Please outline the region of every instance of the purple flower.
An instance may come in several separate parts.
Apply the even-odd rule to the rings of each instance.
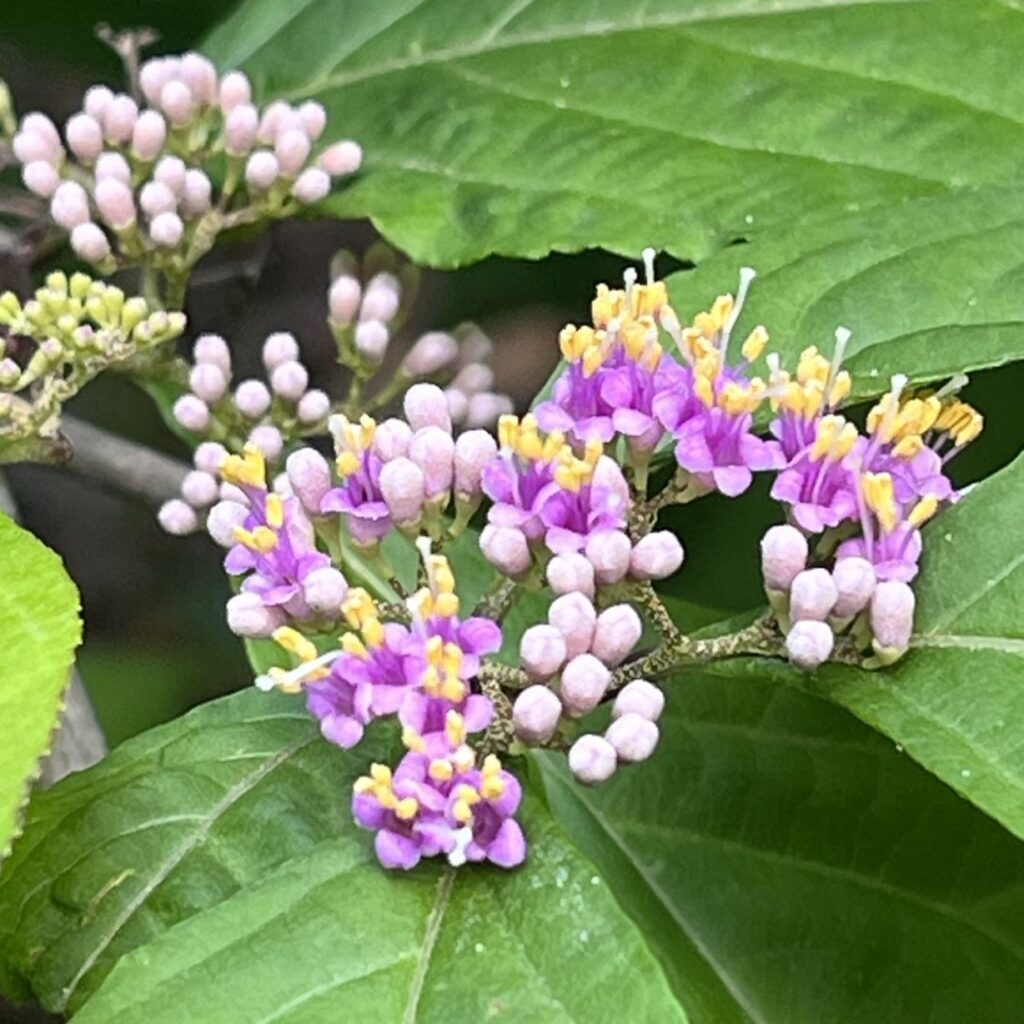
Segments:
[[[343,481],[342,486],[329,490],[323,497],[319,509],[324,513],[342,513],[354,542],[364,545],[374,544],[385,536],[392,527],[392,521],[380,487],[381,460],[371,449],[376,427],[375,420],[364,415],[357,424],[342,416],[331,417],[330,425],[337,448],[336,468]]]

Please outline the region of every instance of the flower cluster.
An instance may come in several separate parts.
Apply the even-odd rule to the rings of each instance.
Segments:
[[[320,146],[327,120],[323,106],[311,101],[294,108],[279,100],[261,110],[251,102],[251,86],[244,73],[233,71],[220,77],[210,61],[196,53],[150,59],[139,70],[139,84],[146,101],[142,107],[130,96],[97,84],[86,91],[82,110],[67,119],[62,137],[54,123],[40,112],[23,117],[12,144],[27,189],[49,200],[52,219],[68,233],[75,253],[107,273],[122,265],[145,264],[178,278],[211,247],[218,233],[230,227],[289,215],[299,206],[318,202],[330,192],[332,176],[352,175],[362,163],[361,148],[351,140]]]

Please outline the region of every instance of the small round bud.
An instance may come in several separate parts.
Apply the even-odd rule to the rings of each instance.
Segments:
[[[286,623],[286,614],[281,608],[274,606],[265,606],[258,594],[243,592],[229,599],[226,606],[228,628],[237,635],[250,638],[268,637],[278,628]]]
[[[426,495],[426,485],[424,472],[415,462],[405,457],[399,457],[384,464],[380,472],[380,490],[393,519],[398,525],[414,524],[420,519]]]
[[[408,374],[415,377],[432,375],[450,365],[455,359],[458,353],[458,344],[452,336],[444,332],[434,331],[422,335],[411,348],[403,360],[402,366]]]
[[[136,222],[136,210],[132,190],[117,178],[106,178],[97,182],[94,192],[95,203],[104,221],[116,231],[126,230]]]
[[[259,117],[256,108],[246,101],[234,107],[227,116],[225,120],[224,132],[228,154],[238,157],[245,156],[251,151],[257,140]]]
[[[310,142],[304,131],[297,129],[289,129],[277,135],[274,145],[274,151],[281,173],[288,177],[295,177],[303,167],[310,153]]]
[[[356,327],[354,337],[354,344],[360,355],[372,362],[379,362],[383,359],[390,337],[386,325],[379,321],[374,320],[370,321],[361,321]]]
[[[454,425],[463,422],[468,412],[469,399],[464,393],[457,389],[449,387],[444,392],[450,416]]]
[[[605,781],[613,775],[617,766],[618,756],[615,749],[605,738],[591,734],[578,738],[569,750],[568,761],[570,770],[578,781],[587,784],[597,784]]]
[[[790,663],[803,670],[812,671],[826,661],[832,652],[834,640],[831,628],[823,621],[807,619],[796,622],[786,636],[786,648]]]
[[[163,212],[154,217],[149,226],[149,236],[155,244],[163,248],[173,248],[177,246],[183,237],[184,227],[182,220],[175,212]]]
[[[595,592],[595,575],[593,565],[584,555],[577,553],[568,553],[556,556],[548,563],[546,574],[548,582],[556,594],[563,595],[578,592],[592,599]]]
[[[359,309],[362,295],[361,285],[355,277],[348,275],[343,275],[334,279],[330,287],[328,298],[331,318],[337,326],[347,326],[353,321]]]
[[[50,198],[61,183],[60,175],[53,165],[45,161],[36,160],[24,165],[22,169],[21,177],[26,188],[33,193],[43,198]]]
[[[243,415],[250,419],[258,419],[266,413],[271,403],[271,395],[268,389],[261,381],[250,379],[240,383],[234,391],[234,401],[236,406]]]
[[[271,387],[275,394],[289,401],[296,401],[305,393],[309,382],[307,369],[299,362],[290,359],[274,367],[270,375]]]
[[[161,182],[149,181],[141,189],[139,195],[139,205],[150,220],[165,212],[173,212],[177,210],[178,199],[174,192],[166,185]]]
[[[838,559],[833,569],[832,577],[837,593],[837,599],[831,613],[838,619],[847,619],[857,614],[866,607],[874,591],[876,583],[874,568],[868,560],[857,556]]]
[[[211,105],[217,98],[217,73],[213,64],[206,58],[196,52],[188,52],[181,57],[180,72],[182,80],[186,83],[195,99],[201,105]]]
[[[494,372],[491,367],[480,363],[469,363],[462,368],[451,382],[451,386],[460,390],[468,396],[491,390],[494,383]]]
[[[513,723],[518,737],[525,743],[538,745],[546,743],[555,733],[561,716],[562,708],[558,696],[548,687],[541,685],[534,685],[526,688],[519,693],[513,706]]]
[[[173,156],[164,156],[157,164],[152,173],[153,180],[165,184],[174,194],[179,196],[183,193],[186,179],[187,169],[184,163],[180,158]]]
[[[641,538],[631,550],[629,575],[633,578],[640,580],[659,580],[669,577],[681,567],[684,559],[683,549],[677,537],[668,530],[653,532]]]
[[[259,140],[264,143],[271,143],[282,128],[283,124],[290,119],[292,108],[286,102],[279,100],[271,103],[264,111],[259,123],[258,136]]]
[[[409,457],[424,471],[426,495],[429,500],[438,497],[451,489],[454,473],[454,441],[449,433],[437,426],[428,426],[415,431],[409,446]]]
[[[56,164],[60,161],[62,148],[59,143],[55,146],[47,137],[35,132],[22,130],[15,135],[12,141],[12,147],[16,158],[22,164],[39,161]]]
[[[177,77],[180,71],[180,58],[174,57],[157,57],[146,61],[142,65],[139,72],[139,84],[148,103],[152,106],[156,106],[159,102],[162,89],[168,82]]]
[[[838,596],[835,584],[829,572],[821,568],[800,571],[793,580],[790,590],[790,615],[793,622],[808,620],[824,621],[832,610]]]
[[[511,399],[506,395],[489,392],[484,392],[470,396],[465,419],[465,425],[470,428],[476,428],[493,426],[502,415],[512,414],[513,406]]]
[[[213,334],[202,334],[196,340],[193,350],[193,358],[195,363],[209,363],[219,368],[226,379],[230,379],[232,367],[230,350],[226,342],[221,336]]]
[[[386,324],[394,318],[398,311],[400,303],[400,286],[396,277],[388,273],[378,273],[368,282],[363,297],[359,315],[360,321],[379,321]]]
[[[358,144],[350,140],[335,143],[326,149],[319,157],[317,162],[320,167],[333,177],[351,174],[358,170],[361,165],[363,156],[362,149]]]
[[[113,98],[113,93],[108,87],[101,85],[95,85],[86,90],[83,101],[83,111],[98,122],[102,123],[103,116],[107,107]]]
[[[619,665],[635,647],[641,636],[643,628],[640,616],[629,604],[619,604],[606,609],[597,617],[590,651],[611,668]]]
[[[248,159],[245,169],[245,179],[250,188],[256,191],[266,191],[271,188],[278,176],[279,172],[278,161],[272,152],[261,150],[253,153]]]
[[[181,197],[181,210],[187,217],[198,217],[210,210],[212,187],[209,179],[203,171],[196,169],[189,169],[186,173],[184,186]]]
[[[629,569],[632,551],[632,545],[627,535],[619,531],[602,531],[591,536],[586,543],[585,552],[587,559],[593,564],[595,577],[598,583],[605,584],[615,583],[623,579]]]
[[[778,525],[770,528],[761,540],[761,556],[762,572],[766,587],[769,591],[788,592],[795,578],[805,567],[809,553],[807,538],[796,528],[790,525]]]
[[[56,223],[68,231],[90,220],[88,197],[83,187],[76,182],[70,181],[64,181],[54,191],[50,204],[50,212],[53,219]]]
[[[524,632],[520,644],[520,661],[530,679],[537,682],[548,680],[556,674],[567,658],[567,647],[565,639],[558,629],[550,625],[538,624],[530,627]]]
[[[562,670],[560,692],[563,705],[567,714],[573,717],[579,717],[592,711],[601,701],[611,680],[611,672],[594,654],[584,653],[570,660]]]
[[[176,421],[187,430],[194,432],[202,432],[208,428],[210,421],[210,411],[206,404],[197,396],[190,394],[182,395],[174,404],[172,411]]]
[[[329,176],[319,168],[308,167],[299,174],[291,190],[293,196],[300,202],[306,205],[310,205],[320,202],[330,193],[331,185]]]
[[[287,457],[285,469],[292,491],[305,510],[314,515],[319,515],[321,502],[325,494],[332,486],[331,469],[325,458],[313,448],[299,448]]]
[[[97,159],[94,171],[96,182],[111,179],[118,181],[130,188],[132,184],[131,170],[126,160],[121,154],[114,152],[103,152]]]
[[[321,135],[326,127],[327,117],[324,107],[316,101],[305,101],[298,109],[298,114],[307,137],[312,141],[316,141]]]
[[[228,454],[227,450],[221,443],[209,441],[198,445],[193,456],[193,463],[197,469],[215,476],[219,474],[220,468]]]
[[[445,399],[441,389],[435,385],[426,383],[412,385],[407,391],[403,401],[403,408],[407,420],[414,431],[429,426],[435,426],[449,433],[451,432],[451,423]]]
[[[197,363],[191,370],[189,376],[190,387],[195,395],[207,403],[214,403],[224,396],[227,389],[228,382],[220,368],[212,363]]]
[[[292,334],[287,332],[276,332],[269,335],[264,342],[262,350],[262,357],[264,365],[269,372],[284,363],[298,361],[300,353],[298,342]]]
[[[256,426],[249,434],[248,442],[261,451],[268,460],[274,460],[278,458],[283,450],[284,442],[281,432],[276,426],[265,424]]]
[[[180,80],[173,80],[166,83],[161,90],[159,104],[171,124],[176,127],[181,127],[187,124],[191,119],[195,110],[195,98],[189,86]]]
[[[54,123],[48,116],[38,112],[33,112],[24,116],[21,122],[21,129],[41,136],[55,146],[60,147],[60,138],[59,133]]]
[[[372,450],[384,463],[408,454],[413,432],[411,428],[405,421],[395,418],[390,418],[378,424],[372,443]]]
[[[565,640],[567,656],[573,658],[590,650],[597,618],[597,613],[590,599],[581,592],[570,592],[557,597],[550,607],[548,614],[548,622],[559,631]]]
[[[232,484],[223,481],[220,487],[220,497],[222,501],[228,501],[244,505],[248,508],[248,499],[244,491]]]
[[[103,128],[106,138],[112,142],[120,144],[127,143],[131,138],[138,116],[138,105],[130,96],[123,94],[115,95],[104,111],[103,120]]]
[[[131,147],[133,155],[139,160],[147,163],[155,160],[162,150],[166,140],[167,132],[166,122],[160,113],[155,110],[149,109],[141,112],[133,130]]]
[[[341,606],[345,599],[348,591],[347,581],[340,571],[332,567],[323,567],[313,571],[306,576],[303,582],[303,595],[306,602],[314,612],[334,618],[341,617]]]
[[[296,409],[296,414],[300,423],[307,425],[318,423],[326,418],[330,412],[331,405],[329,396],[323,391],[318,389],[310,389],[299,399]]]
[[[902,652],[909,646],[912,633],[915,608],[915,596],[909,584],[899,580],[885,580],[878,583],[871,598],[870,607],[870,623],[876,648]]]
[[[103,149],[103,129],[99,121],[85,113],[79,113],[69,118],[65,126],[65,136],[69,148],[78,160],[85,164],[92,164],[98,157]]]
[[[627,714],[635,714],[654,722],[659,718],[664,708],[665,698],[661,690],[647,680],[637,679],[628,683],[617,696],[612,709],[612,720],[617,719]]]
[[[194,510],[191,505],[180,499],[171,499],[163,504],[159,509],[157,517],[162,528],[169,534],[180,536],[189,534],[196,530],[198,523],[198,519]]]
[[[99,226],[91,222],[86,222],[75,227],[71,232],[70,241],[73,251],[82,259],[92,263],[99,263],[107,258],[111,251],[107,237]]]
[[[245,505],[232,501],[222,500],[213,506],[207,515],[206,528],[208,533],[216,543],[223,547],[231,547],[236,543],[235,528],[242,526],[249,514],[249,510]]]
[[[497,456],[497,443],[491,434],[483,430],[471,430],[463,433],[456,439],[454,455],[456,493],[466,499],[478,499],[481,495],[481,478],[484,467]]]
[[[605,732],[605,737],[614,748],[620,761],[634,763],[645,760],[650,757],[657,745],[659,738],[658,726],[652,720],[635,713],[629,712],[614,720]]]
[[[193,470],[186,475],[181,488],[182,495],[189,505],[201,509],[213,504],[217,500],[219,492],[219,484],[214,476],[206,472],[198,470]]]
[[[481,550],[490,563],[502,573],[513,578],[521,575],[529,569],[531,564],[531,555],[525,535],[519,529],[512,527],[498,527],[488,524],[481,533],[480,540]]]
[[[219,103],[222,110],[225,114],[229,113],[241,104],[248,104],[251,99],[251,87],[248,77],[241,71],[231,71],[224,75],[220,83],[219,92]]]

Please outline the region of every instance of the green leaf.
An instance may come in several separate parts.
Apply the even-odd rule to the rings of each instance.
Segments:
[[[337,132],[360,140],[366,151],[365,172],[331,207],[342,216],[370,216],[385,234],[419,262],[455,266],[494,253],[523,256],[594,245],[634,254],[648,244],[697,260],[733,241],[801,220],[939,194],[959,186],[1016,185],[1020,180],[1024,86],[1006,74],[1024,46],[1024,21],[1010,5],[991,0],[943,0],[931,3],[784,0],[758,6],[743,0],[656,0],[638,7],[618,0],[545,4],[522,0],[308,0],[291,8],[274,0],[248,0],[209,37],[204,49],[224,66],[241,65],[253,76],[262,97],[323,101]]]
[[[685,671],[669,681],[660,748],[648,763],[621,771],[603,787],[588,790],[571,782],[556,754],[538,758],[550,801],[557,817],[599,867],[624,907],[636,919],[696,1023],[750,1021],[766,1024],[907,1024],[1016,1023],[1024,1000],[1024,846],[840,709],[792,688],[771,683],[752,670],[739,679]]]
[[[527,867],[510,874],[480,867],[452,877],[431,866],[407,876],[388,875],[372,858],[372,837],[352,825],[348,805],[352,781],[373,759],[392,761],[395,753],[382,730],[350,755],[324,742],[299,701],[249,691],[217,702],[122,746],[98,767],[64,782],[32,803],[30,824],[0,882],[0,916],[6,972],[16,972],[44,1004],[60,1011],[84,1006],[79,1019],[112,1022],[206,1019],[220,1023],[323,1019],[323,1013],[379,1021],[478,1021],[499,1012],[505,1020],[596,1021],[612,1001],[628,1020],[656,1023],[685,1020],[648,949],[590,864],[575,851],[534,795],[524,810],[533,850]],[[119,959],[130,953],[95,996],[88,998]]]
[[[40,758],[46,753],[62,707],[62,695],[69,681],[74,651],[81,638],[78,593],[58,557],[27,531],[21,529],[0,513],[0,633],[3,637],[4,667],[0,680],[0,858],[7,853],[11,839],[17,834],[23,804],[31,781],[35,778]]]

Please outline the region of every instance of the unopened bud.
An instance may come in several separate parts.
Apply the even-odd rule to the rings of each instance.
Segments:
[[[677,537],[669,531],[655,531],[641,538],[631,550],[629,575],[633,578],[640,580],[658,580],[666,578],[675,573],[683,563],[684,555],[683,548]]]
[[[103,149],[103,130],[99,121],[85,113],[80,113],[70,117],[65,126],[65,135],[68,146],[77,159],[87,165],[92,164],[98,157]]]
[[[213,506],[207,515],[206,528],[208,533],[216,543],[223,547],[231,547],[236,543],[235,528],[243,525],[249,514],[249,509],[244,505],[234,501],[222,500]]]
[[[218,442],[207,441],[198,445],[193,456],[193,463],[196,468],[215,476],[219,474],[220,468],[228,453],[226,448]]]
[[[597,617],[591,647],[592,653],[611,668],[619,665],[635,647],[641,636],[643,630],[642,621],[636,611],[629,604],[619,604],[606,609]]]
[[[305,133],[311,141],[316,141],[321,135],[326,126],[327,118],[326,112],[322,104],[315,101],[305,101],[298,109],[298,114]]]
[[[550,625],[538,624],[530,627],[524,632],[520,644],[520,661],[532,681],[546,681],[556,674],[566,659],[567,647],[565,639],[558,629]]]
[[[455,482],[456,493],[465,499],[471,500],[481,497],[481,480],[483,469],[497,454],[497,445],[493,436],[485,430],[472,430],[463,433],[456,439],[454,452]]]
[[[149,236],[155,244],[163,248],[173,248],[177,246],[183,237],[184,227],[182,220],[175,212],[163,212],[151,220],[149,227]]]
[[[481,533],[480,540],[481,549],[488,561],[505,575],[513,578],[523,575],[531,566],[531,557],[529,547],[525,536],[520,529],[512,527],[498,527],[488,524]]]
[[[414,377],[431,375],[451,364],[458,354],[458,344],[452,336],[444,332],[435,331],[426,333],[419,338],[406,355],[402,364],[407,373]]]
[[[426,427],[435,426],[450,434],[451,430],[451,422],[444,396],[440,388],[435,385],[427,383],[419,383],[410,387],[406,393],[403,402],[403,408],[407,420],[414,431]]]
[[[355,277],[348,275],[343,275],[334,279],[329,290],[329,304],[331,319],[339,326],[348,326],[355,318],[360,306],[362,295],[361,285]]]
[[[176,421],[187,430],[198,433],[206,430],[210,422],[210,411],[206,404],[198,397],[191,394],[181,396],[174,404],[172,411]]]
[[[398,457],[407,455],[412,438],[413,432],[411,428],[405,421],[395,418],[390,418],[379,423],[375,432],[372,444],[372,451],[384,462],[388,462]]]
[[[22,130],[15,135],[12,141],[12,147],[16,158],[22,164],[39,161],[55,164],[59,162],[62,148],[59,143],[55,146],[46,137],[34,132]]]
[[[184,163],[180,158],[173,156],[166,156],[159,161],[153,171],[153,180],[164,184],[179,196],[183,193],[187,174],[187,169]]]
[[[115,152],[104,152],[98,157],[94,171],[95,178],[97,183],[107,179],[112,179],[120,182],[128,188],[132,185],[131,169],[123,156]]]
[[[232,362],[229,348],[226,342],[221,336],[213,334],[202,334],[196,340],[193,351],[193,358],[196,363],[209,363],[219,368],[226,378],[230,379],[232,368]]]
[[[103,116],[107,107],[113,98],[113,93],[108,87],[101,85],[96,85],[87,89],[83,99],[83,111],[98,122],[102,123]]]
[[[256,108],[246,101],[234,107],[226,117],[225,122],[224,132],[228,153],[236,157],[246,156],[252,149],[256,142],[259,122],[259,116]]]
[[[330,193],[331,185],[330,177],[321,169],[313,167],[308,167],[299,174],[294,183],[291,190],[293,196],[300,202],[306,205],[310,205],[320,202]]]
[[[885,580],[878,583],[871,598],[870,607],[870,623],[876,651],[903,652],[908,648],[912,633],[915,608],[915,596],[909,584],[899,580]]]
[[[60,175],[53,165],[45,161],[36,160],[24,165],[21,172],[22,181],[28,190],[43,198],[50,198],[59,186],[61,181]]]
[[[838,596],[836,587],[829,572],[821,567],[800,571],[793,580],[790,590],[790,616],[793,621],[813,620],[824,621],[832,610]]]
[[[616,498],[618,505],[617,509],[624,517],[629,507],[630,501],[630,495],[629,486],[618,463],[607,455],[602,455],[596,462],[591,480],[591,486],[599,491],[608,492]]]
[[[634,763],[642,761],[650,757],[657,745],[659,738],[658,726],[651,720],[636,713],[628,712],[612,722],[606,731],[605,737],[615,750],[619,761]]]
[[[484,392],[470,396],[465,417],[465,425],[470,428],[488,427],[493,426],[502,415],[512,414],[513,406],[511,399],[507,395],[490,392]]]
[[[305,392],[308,386],[308,371],[299,361],[289,360],[275,366],[270,375],[271,387],[275,394],[289,401],[297,401]]]
[[[305,425],[315,424],[325,419],[330,412],[331,405],[329,396],[323,391],[318,389],[309,389],[300,399],[296,408],[296,414],[299,422]]]
[[[594,654],[584,653],[570,660],[565,666],[561,673],[560,695],[567,714],[573,717],[580,717],[597,707],[604,695],[611,680],[610,671]]]
[[[252,154],[247,161],[245,169],[245,179],[250,188],[256,191],[266,191],[271,188],[278,176],[279,172],[278,161],[272,152],[261,150]]]
[[[426,495],[426,485],[424,471],[412,460],[405,457],[399,457],[382,465],[379,481],[381,493],[392,517],[398,525],[414,524],[420,519]]]
[[[491,390],[494,383],[494,372],[491,367],[480,363],[469,363],[461,368],[452,381],[451,386],[460,390],[468,396]]]
[[[613,721],[627,714],[635,714],[654,722],[659,718],[664,708],[665,700],[664,695],[659,688],[646,680],[637,679],[628,683],[616,697],[612,710]]]
[[[603,737],[591,734],[587,734],[575,741],[568,753],[568,761],[570,770],[578,781],[587,784],[597,784],[605,781],[613,775],[617,766],[618,756],[614,747]]]
[[[353,141],[345,140],[334,144],[327,148],[319,157],[317,162],[320,167],[333,177],[347,175],[355,172],[361,166],[363,155],[361,147]]]
[[[548,614],[548,622],[559,631],[565,640],[567,656],[573,658],[590,650],[597,618],[597,613],[590,599],[582,593],[570,592],[557,597],[551,604]]]
[[[332,567],[323,567],[308,574],[303,581],[303,597],[312,610],[320,614],[336,618],[340,617],[342,604],[348,592],[347,581],[341,572]]]
[[[547,566],[546,577],[555,594],[564,595],[577,592],[593,599],[595,591],[595,576],[593,564],[583,555],[578,553],[560,554],[551,559]]]
[[[196,52],[188,52],[181,57],[180,74],[182,79],[188,86],[199,105],[209,105],[216,101],[217,95],[217,73],[213,64],[206,58]]]
[[[76,182],[70,181],[65,181],[56,188],[51,199],[50,212],[53,219],[56,223],[68,231],[90,220],[88,197],[83,187]]]
[[[786,646],[788,657],[792,664],[801,669],[811,672],[827,660],[833,649],[834,637],[831,629],[824,621],[805,619],[794,623],[786,638]]]
[[[468,412],[469,399],[464,393],[457,389],[449,387],[445,389],[444,393],[448,408],[453,424],[457,424],[463,422]]]
[[[228,628],[237,635],[250,638],[269,637],[276,629],[285,624],[286,618],[285,612],[278,606],[265,606],[257,594],[244,592],[229,599],[226,606]]]
[[[298,343],[293,335],[287,332],[276,332],[269,335],[264,342],[262,350],[262,357],[264,365],[269,372],[284,363],[296,361],[299,359],[300,351]]]
[[[144,62],[139,71],[139,84],[148,103],[152,106],[156,106],[159,102],[162,89],[168,82],[177,77],[180,70],[180,58],[174,57],[157,57]]]
[[[284,443],[281,431],[275,426],[268,424],[264,424],[255,427],[248,436],[248,442],[261,451],[268,460],[276,460],[282,451]]]
[[[155,160],[162,150],[166,140],[167,131],[166,122],[160,113],[156,110],[148,109],[141,113],[133,129],[131,147],[133,155],[139,160],[147,163]]]
[[[219,367],[211,363],[198,363],[191,370],[189,376],[190,387],[194,394],[207,403],[215,403],[226,393],[228,383]]]
[[[857,614],[867,606],[875,589],[876,579],[872,564],[864,558],[854,556],[839,559],[833,568],[832,577],[837,593],[837,599],[831,613],[836,619],[848,619]]]
[[[284,121],[290,117],[291,111],[290,105],[280,99],[268,105],[264,111],[259,124],[258,136],[261,142],[270,144],[274,140]]]
[[[383,272],[377,274],[368,282],[363,297],[359,315],[360,321],[379,321],[386,324],[394,318],[398,311],[400,303],[400,289],[398,280],[394,275]]]
[[[319,515],[323,497],[332,486],[332,480],[330,466],[324,457],[314,449],[308,447],[299,449],[288,456],[285,465],[287,476],[293,492],[304,509],[312,515]]]
[[[161,182],[149,181],[141,189],[139,195],[139,205],[148,217],[152,219],[164,212],[175,212],[178,204],[178,197],[169,187]]]
[[[130,96],[123,94],[114,96],[104,111],[103,120],[103,128],[106,138],[113,142],[120,144],[126,143],[131,139],[138,115],[138,107],[136,103]]]
[[[75,227],[71,232],[70,241],[73,251],[82,259],[92,263],[100,263],[110,255],[111,250],[107,237],[99,226],[91,222],[86,222]]]
[[[107,178],[97,182],[94,193],[96,205],[104,221],[116,231],[122,231],[132,226],[136,220],[136,211],[133,194],[130,188],[119,180],[114,178]]]
[[[181,127],[187,124],[191,119],[195,110],[195,98],[189,86],[180,80],[173,80],[166,83],[160,93],[160,106],[171,124],[177,127]]]
[[[593,564],[596,581],[601,584],[613,584],[623,579],[629,569],[632,550],[631,542],[625,533],[618,531],[602,531],[591,536],[587,542],[585,550],[587,559]]]
[[[223,113],[228,114],[241,104],[248,104],[251,99],[251,87],[248,77],[241,71],[231,71],[224,75],[219,88],[219,103]]]
[[[562,711],[561,703],[557,695],[548,687],[541,685],[534,685],[528,687],[519,693],[513,706],[513,723],[518,737],[525,743],[538,745],[546,743],[555,734]]]
[[[219,492],[219,484],[215,477],[209,473],[199,470],[194,470],[185,475],[181,488],[182,497],[194,508],[204,508],[212,504],[217,500]]]
[[[304,131],[297,129],[288,129],[277,136],[274,145],[274,151],[281,173],[288,177],[295,177],[304,165],[310,153],[310,142]]]
[[[383,359],[390,338],[388,329],[384,323],[374,320],[361,322],[357,324],[354,335],[354,344],[360,355],[371,362],[378,363]]]
[[[196,530],[198,522],[195,510],[186,501],[179,499],[171,499],[163,504],[158,511],[157,518],[162,528],[169,534],[180,536],[189,534]]]
[[[437,426],[428,426],[414,432],[409,448],[409,457],[423,470],[427,498],[432,499],[438,497],[451,489],[454,473],[454,441],[449,433]]]
[[[246,417],[250,419],[258,419],[266,413],[271,403],[271,395],[268,389],[261,381],[250,379],[240,383],[234,391],[234,402],[239,411]]]
[[[807,538],[796,527],[789,525],[772,526],[761,539],[761,556],[762,572],[766,590],[780,592],[788,592],[797,574],[804,570],[809,553]]]
[[[196,169],[189,169],[186,173],[184,186],[181,198],[181,210],[184,215],[190,217],[200,216],[210,210],[211,202],[212,187],[208,177],[203,171]]]

